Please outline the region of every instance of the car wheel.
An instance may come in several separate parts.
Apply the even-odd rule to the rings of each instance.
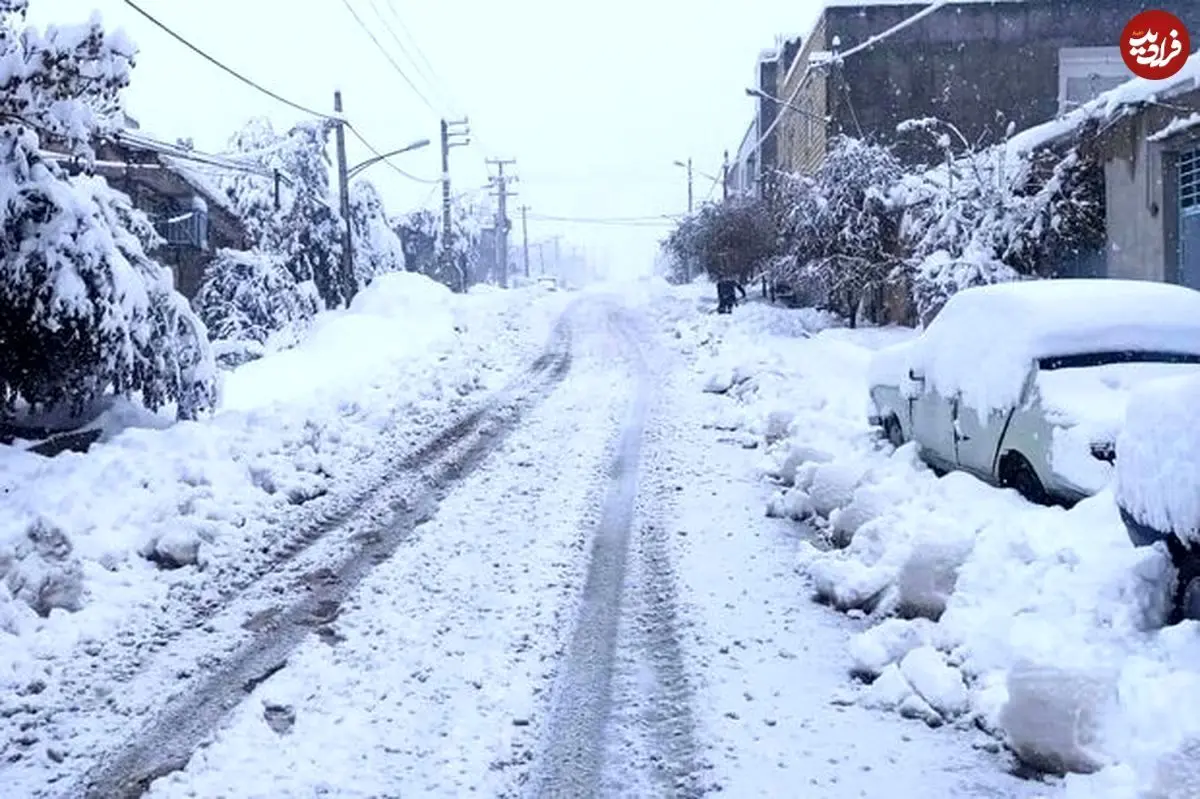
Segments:
[[[1184,620],[1200,620],[1200,558],[1181,545],[1170,546],[1178,540],[1169,542],[1168,547],[1177,570],[1176,587],[1174,598],[1175,604],[1173,616],[1169,621],[1174,624]]]
[[[899,448],[906,443],[904,436],[902,427],[898,419],[894,416],[888,416],[884,421],[882,426],[885,439],[895,448]]]
[[[1013,488],[1030,502],[1041,505],[1050,505],[1049,497],[1032,466],[1024,457],[1017,453],[1008,453],[1002,462],[1001,477],[1002,486]]]

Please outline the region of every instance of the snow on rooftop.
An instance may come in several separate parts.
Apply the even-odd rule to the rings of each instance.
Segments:
[[[1134,78],[1057,118],[1025,130],[1009,139],[1007,145],[1009,152],[1015,154],[1032,151],[1070,133],[1085,122],[1095,119],[1109,119],[1133,106],[1169,97],[1197,88],[1200,84],[1200,53],[1194,53],[1174,77],[1164,80],[1153,80]]]
[[[980,412],[1013,406],[1019,399],[1027,375],[1034,361],[1047,357],[1113,351],[1146,351],[1200,354],[1200,292],[1180,286],[1146,281],[1107,279],[1066,279],[1011,282],[967,289],[954,295],[920,338],[911,344],[880,355],[872,369],[873,378],[906,373],[910,367],[924,375],[929,387],[946,396],[962,395],[964,403]]]
[[[1163,140],[1182,132],[1190,130],[1195,127],[1200,126],[1200,112],[1194,112],[1188,116],[1175,118],[1168,125],[1152,134],[1148,137],[1148,141],[1154,142]]]

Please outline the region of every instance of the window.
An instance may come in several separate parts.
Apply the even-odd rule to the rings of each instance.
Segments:
[[[1177,162],[1179,178],[1179,198],[1181,211],[1187,214],[1193,214],[1200,213],[1200,148],[1180,154]]]
[[[1178,194],[1178,279],[1182,285],[1200,289],[1200,148],[1178,154],[1177,160]]]
[[[1087,47],[1083,48],[1063,48],[1059,50],[1059,94],[1058,98],[1059,114],[1068,111],[1127,81],[1132,77],[1122,59],[1118,47]]]

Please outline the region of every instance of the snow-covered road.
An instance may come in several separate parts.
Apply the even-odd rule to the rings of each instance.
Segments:
[[[691,358],[676,345],[673,323],[695,310],[675,295],[586,293],[567,309],[546,354],[493,401],[424,448],[351,518],[254,584],[229,607],[167,645],[94,720],[96,728],[156,709],[154,720],[94,760],[84,782],[60,779],[36,795],[188,797],[599,796],[792,796],[810,799],[883,796],[1034,797],[1039,786],[1013,778],[987,738],[868,710],[844,700],[850,666],[846,644],[858,624],[810,601],[811,587],[794,567],[805,527],[763,515],[770,489],[755,476],[757,454],[745,439],[702,426],[718,398],[703,393]]]

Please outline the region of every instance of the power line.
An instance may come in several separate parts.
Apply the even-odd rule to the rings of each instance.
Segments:
[[[354,9],[348,0],[340,0],[361,28],[368,36],[404,81],[422,101],[435,115],[440,114],[435,107],[408,76]]]
[[[356,138],[382,162],[402,176],[412,181],[424,184],[436,184],[441,181],[437,179],[426,179],[411,174],[398,166],[394,163],[369,142],[356,128],[347,122],[346,127]]]
[[[417,73],[434,93],[446,99],[442,90],[434,76],[427,72],[420,62],[410,52],[408,47],[401,39],[392,26],[385,17],[379,5],[377,0],[368,0],[372,10],[398,48],[403,57],[414,67]],[[396,13],[394,8],[388,5],[399,26],[403,27],[403,24]],[[453,102],[446,105],[453,105]]]
[[[434,83],[441,87],[442,91],[450,106],[457,109],[458,103],[449,88],[448,83],[441,79],[429,60],[425,55],[419,43],[405,24],[402,18],[396,9],[393,0],[386,0],[386,5],[400,28],[412,45],[418,56],[428,69]]]
[[[934,0],[930,4],[915,14],[880,33],[869,37],[861,43],[838,55],[833,60],[841,61],[850,56],[869,48],[926,17],[947,4],[951,0]],[[814,64],[810,61],[791,95],[784,101],[767,130],[761,135],[754,149],[759,151],[780,122],[787,107],[795,101],[811,76]]]
[[[591,218],[558,216],[535,214],[529,214],[528,218],[533,221],[554,222],[576,224],[590,224],[606,226],[631,227],[646,227],[650,228],[676,224],[679,219],[667,217]]]
[[[342,124],[354,134],[364,146],[391,168],[406,178],[422,183],[431,182],[412,175],[395,165],[390,159],[383,157],[383,153],[375,147],[345,118],[318,111],[293,101],[265,87],[223,63],[186,39],[140,7],[132,0],[122,0],[129,6],[171,37],[213,65],[245,84],[265,95],[285,105],[309,115],[332,122]]]
[[[266,88],[219,61],[175,32],[139,6],[132,0],[124,0],[125,4],[180,43],[215,66],[247,85],[279,102],[310,115],[334,121],[338,121],[335,117],[312,109],[292,101]]]

